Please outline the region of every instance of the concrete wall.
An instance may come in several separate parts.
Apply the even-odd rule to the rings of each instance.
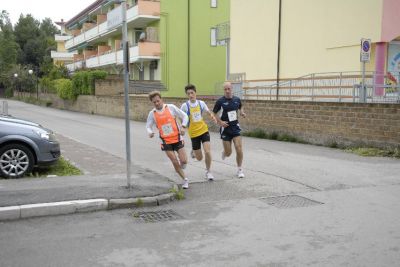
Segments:
[[[329,145],[334,143],[346,145],[367,145],[381,147],[400,147],[400,104],[364,104],[342,103],[329,103],[270,101],[263,101],[249,100],[243,101],[247,119],[241,119],[241,126],[244,131],[262,129],[268,132],[286,133],[311,143]],[[52,95],[46,96],[51,101],[53,107],[75,111],[124,118],[124,107],[123,96],[79,96],[76,102],[64,101]],[[147,96],[130,96],[130,116],[132,120],[145,121],[148,113],[153,107]],[[164,102],[176,104],[179,108],[185,99],[181,98],[171,98],[165,97]],[[215,100],[211,99],[206,102],[212,110]],[[215,130],[216,126],[211,128]],[[41,96],[42,100],[45,96]]]
[[[124,84],[123,79],[119,78],[108,78],[104,80],[96,80],[95,83],[95,95],[120,95],[124,90]]]

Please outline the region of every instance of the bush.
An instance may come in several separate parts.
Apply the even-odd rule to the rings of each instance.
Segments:
[[[57,92],[57,94],[60,98],[65,99],[73,100],[76,99],[77,95],[73,93],[72,84],[71,80],[67,79],[56,79],[58,80],[54,80],[55,87]]]
[[[7,88],[5,91],[5,97],[8,98],[12,98],[14,94],[14,90],[11,88]]]
[[[42,77],[39,82],[40,86],[41,87],[43,92],[48,93],[57,93],[57,91],[55,87],[54,81],[47,77]]]
[[[68,71],[68,69],[64,66],[56,66],[54,65],[47,76],[51,79],[49,80],[55,80],[63,78],[69,78]]]
[[[95,70],[93,71],[81,71],[74,74],[72,78],[72,84],[74,92],[78,95],[94,95],[95,84],[95,80],[98,79],[105,79],[107,75],[107,71]]]

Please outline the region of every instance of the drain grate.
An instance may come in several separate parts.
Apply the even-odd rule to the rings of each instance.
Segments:
[[[183,217],[174,211],[172,210],[159,210],[157,211],[138,211],[133,213],[132,216],[139,222],[147,223],[158,222],[170,221],[174,220],[183,219]]]
[[[315,201],[307,198],[296,195],[289,195],[285,196],[280,196],[274,197],[262,198],[262,200],[266,202],[268,204],[276,207],[279,208],[285,209],[286,208],[293,208],[310,206],[324,204],[321,202]]]

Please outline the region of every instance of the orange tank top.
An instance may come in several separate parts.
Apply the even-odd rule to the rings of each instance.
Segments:
[[[171,144],[178,143],[180,140],[180,136],[179,129],[174,116],[171,113],[167,105],[165,105],[164,111],[160,112],[155,111],[154,109],[154,118],[158,129],[160,134],[160,137],[164,144]]]

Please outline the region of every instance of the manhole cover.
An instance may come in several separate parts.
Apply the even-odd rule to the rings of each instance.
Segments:
[[[307,198],[296,195],[288,195],[286,196],[280,196],[274,197],[262,198],[263,201],[267,202],[267,204],[280,208],[284,209],[285,208],[293,208],[310,206],[324,204],[321,202],[315,201]]]
[[[149,223],[154,222],[161,222],[182,219],[183,217],[174,211],[172,210],[161,210],[157,211],[138,211],[133,213],[132,216],[139,222]]]

